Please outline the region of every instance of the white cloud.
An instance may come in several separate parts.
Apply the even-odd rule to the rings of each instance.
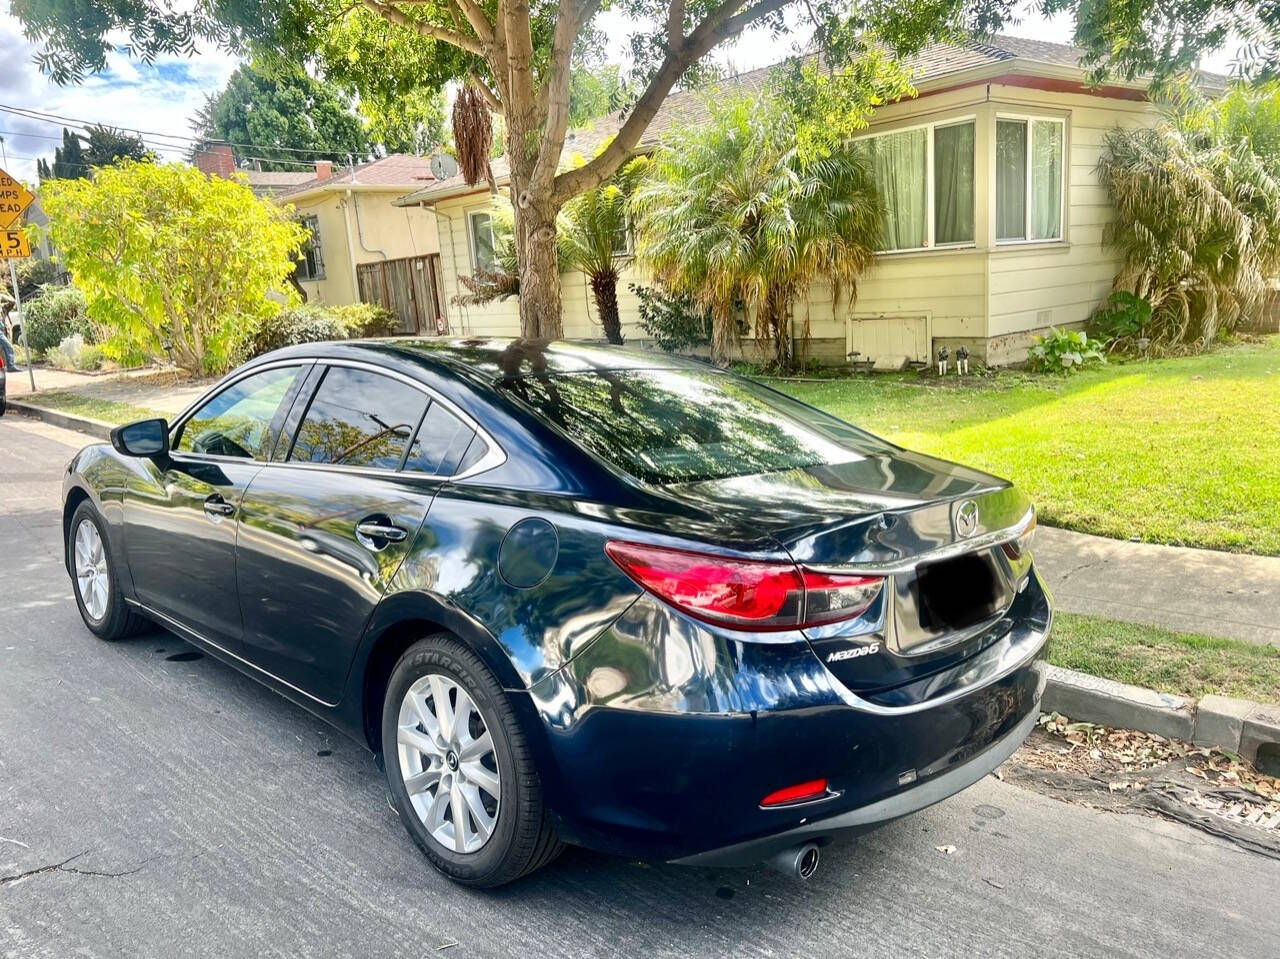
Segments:
[[[220,89],[236,66],[236,58],[221,51],[203,52],[194,57],[162,57],[150,66],[115,53],[108,57],[107,70],[78,85],[59,87],[43,76],[31,60],[36,48],[22,36],[19,22],[7,13],[0,16],[0,31],[9,38],[9,69],[0,79],[0,104],[44,112],[125,129],[186,136],[191,135],[190,121],[206,94]],[[22,179],[35,180],[36,158],[52,159],[55,146],[60,142],[62,125],[57,122],[36,121],[0,111],[0,129],[9,158],[9,172]],[[186,152],[179,145],[163,149],[157,141],[149,144],[164,157],[178,159]]]

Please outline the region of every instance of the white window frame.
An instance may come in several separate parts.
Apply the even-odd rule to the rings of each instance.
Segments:
[[[628,210],[624,215],[625,221],[624,231],[625,237],[625,242],[622,249],[614,252],[614,258],[631,257],[634,253],[634,247],[635,245],[632,218]]]
[[[858,136],[853,141],[866,140],[923,129],[927,130],[926,141],[926,215],[927,225],[926,246],[875,251],[877,256],[884,256],[933,250],[970,249],[977,246],[977,213],[978,191],[977,139],[978,127],[976,114],[965,114],[923,123],[903,126]],[[957,125],[972,123],[975,128],[973,173],[974,223],[975,236],[972,240],[944,243],[936,243],[935,183],[934,170],[934,130]]]
[[[486,207],[474,209],[467,211],[466,217],[471,263],[473,273],[480,269],[475,221],[476,217],[483,216],[488,219],[491,243],[492,247],[496,238],[493,224],[494,220],[492,209]],[[495,261],[490,269],[495,271],[497,267],[495,248]]]
[[[305,266],[308,275],[302,276],[302,269],[297,270],[299,282],[319,281],[326,279],[326,273],[322,246],[320,237],[319,218],[316,214],[303,214],[300,218],[300,223],[309,232],[306,248],[312,252],[312,260],[318,264],[319,268],[318,272],[312,272],[305,252],[299,262],[299,267]]]
[[[998,144],[998,125],[1000,121],[1024,122],[1026,127],[1026,153],[1024,219],[1024,238],[994,238],[998,246],[1012,246],[1032,244],[1065,243],[1067,228],[1067,188],[1069,176],[1068,160],[1067,117],[1021,113],[997,112],[994,122],[993,135],[993,144]],[[1059,237],[1032,238],[1032,222],[1034,125],[1036,121],[1057,123],[1061,129],[1061,146],[1060,163],[1062,179],[1060,186]],[[999,218],[999,200],[997,147],[993,145],[991,161],[993,173],[991,210],[994,234],[998,228]]]

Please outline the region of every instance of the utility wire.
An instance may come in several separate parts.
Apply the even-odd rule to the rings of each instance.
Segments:
[[[272,151],[332,157],[335,151],[322,150],[311,148],[296,148],[233,142],[216,138],[209,138],[142,130],[120,126],[115,128],[144,138],[184,141],[180,144],[162,144],[167,149],[190,149],[194,144],[201,143],[230,146],[247,150]],[[83,128],[94,126],[113,126],[92,121],[63,116],[33,109],[0,104],[0,111],[28,119],[53,125],[64,125]]]

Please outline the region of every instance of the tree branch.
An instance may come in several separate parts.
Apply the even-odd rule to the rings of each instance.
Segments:
[[[384,3],[379,0],[362,0],[365,7],[395,26],[415,31],[421,36],[428,37],[448,43],[461,49],[482,56],[484,52],[479,40],[446,28],[419,21],[409,17],[389,3]]]
[[[589,20],[601,6],[602,0],[560,0],[548,75],[539,94],[545,116],[538,157],[532,176],[532,183],[539,188],[549,187],[557,169],[568,125],[571,78],[571,60],[574,43],[583,24]]]
[[[787,6],[792,0],[760,0],[735,14],[742,5],[741,0],[726,0],[710,12],[684,41],[678,50],[670,50],[615,137],[603,151],[583,166],[560,173],[553,181],[553,196],[559,204],[579,193],[595,188],[609,178],[630,155],[673,86],[690,66],[716,45],[756,21]]]
[[[685,0],[670,0],[668,15],[667,31],[668,51],[678,51],[684,43],[684,26]]]
[[[470,71],[468,75],[469,80],[485,101],[491,111],[500,115],[503,114],[503,104],[498,96],[479,75],[476,71]]]
[[[450,5],[459,8],[483,45],[492,46],[494,42],[494,28],[492,23],[479,5],[473,0],[450,0]]]

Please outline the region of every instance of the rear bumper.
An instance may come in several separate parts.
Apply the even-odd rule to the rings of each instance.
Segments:
[[[673,613],[644,598],[579,656],[531,689],[527,705],[536,712],[545,733],[544,794],[566,841],[636,858],[728,865],[751,864],[798,842],[871,827],[933,804],[983,777],[1017,748],[1035,723],[1045,682],[1044,651],[1051,619],[1048,594],[1034,575],[998,640],[963,664],[878,697],[852,697],[805,641],[742,642]],[[820,778],[829,780],[828,797],[802,805],[760,808],[760,799],[779,788]]]
[[[903,792],[852,810],[812,821],[780,833],[711,850],[674,860],[678,864],[704,866],[751,866],[783,850],[805,842],[816,842],[820,845],[844,835],[854,835],[926,808],[951,796],[974,784],[996,769],[1017,750],[1035,726],[1039,711],[1030,711],[1010,733],[994,742],[978,755]]]

